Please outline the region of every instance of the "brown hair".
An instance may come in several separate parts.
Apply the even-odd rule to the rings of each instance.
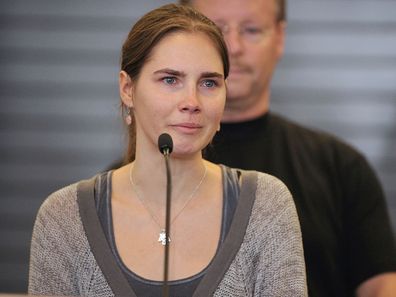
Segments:
[[[198,32],[206,34],[213,42],[221,57],[223,64],[224,77],[228,77],[229,68],[229,64],[227,48],[221,32],[214,23],[202,14],[190,7],[182,5],[172,4],[167,4],[149,12],[137,21],[130,31],[122,47],[121,60],[121,69],[128,73],[133,82],[137,80],[143,66],[149,58],[154,47],[166,36],[171,33],[178,32],[185,32],[194,33]],[[128,147],[125,158],[125,164],[133,161],[135,157],[136,135],[134,120],[128,130]]]
[[[276,2],[277,8],[277,20],[278,22],[282,21],[286,21],[286,0],[273,0]],[[194,0],[179,0],[179,3],[182,5],[186,5],[191,6],[193,1]]]

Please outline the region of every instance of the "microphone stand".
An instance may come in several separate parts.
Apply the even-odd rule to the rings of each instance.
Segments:
[[[171,177],[169,163],[169,156],[170,152],[168,147],[163,152],[166,168],[167,185],[166,192],[166,198],[165,231],[165,247],[164,266],[164,270],[163,293],[163,297],[168,297],[169,295],[168,275],[169,267],[169,241],[170,229],[171,207]]]

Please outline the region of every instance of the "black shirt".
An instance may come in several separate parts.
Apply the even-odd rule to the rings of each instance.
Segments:
[[[396,250],[382,189],[375,174],[364,157],[352,148],[334,137],[324,133],[310,130],[270,113],[257,119],[241,123],[222,124],[221,129],[205,152],[205,157],[210,161],[237,168],[262,171],[276,176],[286,184],[292,193],[299,216],[302,230],[307,273],[309,296],[353,296],[358,285],[368,278],[383,272],[396,271]]]

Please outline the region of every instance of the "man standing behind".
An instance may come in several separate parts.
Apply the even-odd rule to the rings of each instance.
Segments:
[[[327,134],[305,128],[269,112],[270,92],[270,82],[277,63],[283,54],[286,24],[285,15],[285,0],[193,0],[180,2],[194,6],[217,23],[222,30],[228,45],[231,67],[228,79],[228,91],[226,107],[221,128],[207,152],[207,158],[211,161],[245,169],[253,169],[269,173],[278,177],[288,186],[293,195],[300,219],[303,236],[309,292],[311,296],[396,296],[396,251],[383,193],[377,178],[365,158],[348,145]]]

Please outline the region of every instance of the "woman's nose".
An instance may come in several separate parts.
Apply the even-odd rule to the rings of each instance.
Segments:
[[[201,111],[201,107],[197,92],[194,90],[187,93],[184,98],[180,103],[179,105],[179,109],[184,112],[195,113],[199,112]]]

